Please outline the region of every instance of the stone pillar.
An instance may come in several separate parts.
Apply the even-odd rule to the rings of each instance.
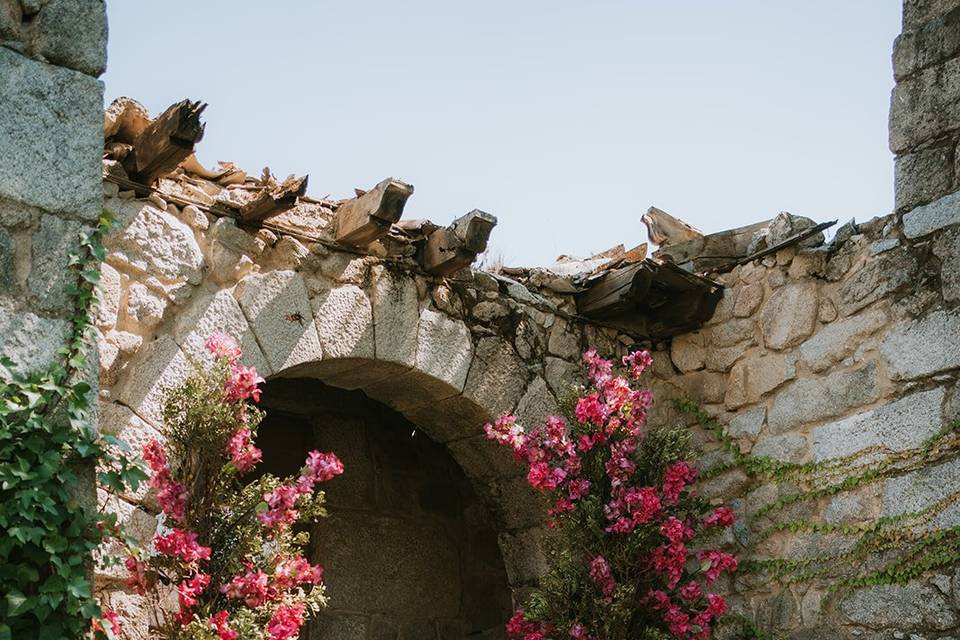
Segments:
[[[960,0],[904,0],[903,32],[894,43],[893,62],[896,85],[892,93],[890,115],[890,147],[895,156],[896,211],[903,212],[933,201],[960,189],[960,155],[957,148],[960,141]]]
[[[79,233],[95,225],[102,207],[101,157],[103,144],[103,83],[96,78],[104,71],[106,62],[106,16],[104,0],[0,0],[0,353],[12,359],[22,372],[45,367],[64,343],[70,329],[67,258],[79,245]]]

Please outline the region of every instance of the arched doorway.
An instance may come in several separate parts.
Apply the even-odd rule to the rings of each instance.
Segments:
[[[445,446],[433,441],[405,417],[359,390],[346,391],[310,378],[280,378],[266,383],[261,405],[267,414],[257,438],[264,453],[263,470],[283,475],[297,472],[307,451],[314,448],[334,451],[344,461],[346,472],[325,486],[330,515],[311,532],[314,560],[325,565],[330,605],[305,637],[315,640],[342,639],[426,639],[499,638],[511,608],[510,586],[490,514]]]

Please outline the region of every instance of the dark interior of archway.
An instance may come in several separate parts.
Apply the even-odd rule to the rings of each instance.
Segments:
[[[266,383],[261,406],[267,414],[258,431],[258,443],[263,451],[262,471],[281,476],[298,473],[308,450],[334,451],[344,463],[346,473],[325,484],[329,515],[311,531],[311,559],[324,565],[330,605],[301,637],[310,640],[457,640],[465,638],[500,639],[511,604],[505,568],[490,519],[467,478],[443,445],[431,441],[401,415],[358,391],[344,391],[310,379],[279,379]]]

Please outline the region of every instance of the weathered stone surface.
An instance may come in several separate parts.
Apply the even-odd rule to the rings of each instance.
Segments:
[[[813,276],[821,276],[825,275],[826,264],[828,255],[826,249],[821,247],[821,248],[799,250],[791,262],[788,272],[788,276],[793,279],[800,279]]]
[[[769,348],[780,350],[796,345],[812,333],[816,324],[818,305],[817,289],[815,283],[796,283],[776,290],[764,305],[761,317],[761,326],[765,345]]]
[[[676,383],[685,391],[687,397],[695,402],[708,404],[722,402],[727,386],[726,382],[727,378],[726,374],[709,371],[696,371],[684,375],[677,379]]]
[[[16,303],[10,298],[0,296],[0,353],[13,361],[20,372],[25,373],[44,368],[54,360],[58,349],[66,345],[66,341],[70,331],[70,324],[67,320],[46,318],[17,307]]]
[[[68,255],[76,252],[79,244],[79,235],[84,228],[80,223],[63,219],[50,215],[44,215],[41,220],[40,229],[33,235],[32,262],[28,283],[31,294],[37,307],[43,311],[61,313],[69,309],[68,287],[74,284],[68,265]]]
[[[701,343],[701,334],[694,332],[695,333],[681,334],[674,337],[671,342],[670,349],[670,356],[672,361],[681,372],[688,372],[697,370],[703,368],[704,364],[704,349]]]
[[[853,353],[863,340],[885,324],[887,320],[886,312],[881,309],[872,309],[864,313],[846,318],[828,325],[802,344],[800,351],[800,359],[814,371],[822,371]]]
[[[740,361],[731,369],[729,382],[727,386],[724,401],[727,407],[733,409],[758,401],[762,396],[796,375],[795,354],[775,354],[753,355]]]
[[[129,319],[137,324],[141,329],[148,329],[154,327],[162,320],[167,304],[166,300],[159,297],[142,284],[134,283],[128,288],[126,303],[126,314]]]
[[[960,0],[906,0],[903,4],[903,32],[916,31],[932,20],[948,13],[960,6]]]
[[[754,320],[750,318],[736,318],[709,327],[701,331],[703,345],[708,345],[712,348],[721,347],[728,347],[742,343],[755,344],[755,327]]]
[[[935,589],[926,585],[913,583],[905,585],[884,585],[869,587],[856,591],[844,598],[839,608],[849,621],[872,628],[894,628],[904,630],[921,630],[924,626],[937,630],[947,630],[955,624],[956,618],[946,598]]]
[[[727,426],[727,434],[733,438],[747,438],[754,439],[760,433],[766,418],[766,407],[760,406],[739,412],[733,417]]]
[[[97,308],[94,320],[95,324],[104,329],[111,329],[117,322],[121,293],[121,276],[115,269],[103,262],[100,266],[100,281],[97,291]]]
[[[252,274],[237,284],[234,294],[262,348],[273,372],[278,373],[297,364],[321,360],[322,353],[310,303],[302,276],[296,272],[275,271],[264,274]]]
[[[892,379],[899,380],[917,378],[960,367],[960,342],[956,338],[960,333],[960,312],[950,312],[943,310],[938,310],[916,321],[902,323],[894,327],[882,340],[880,350],[887,364],[888,373]]]
[[[728,371],[734,363],[746,353],[752,344],[752,340],[750,341],[726,347],[713,347],[705,350],[704,359],[706,368],[712,371]]]
[[[916,208],[903,215],[903,225],[904,235],[909,239],[919,238],[949,226],[960,224],[960,191],[942,197],[928,204]]]
[[[143,347],[136,357],[130,364],[129,373],[114,390],[115,397],[129,407],[140,417],[155,427],[162,424],[162,411],[167,391],[181,383],[193,371],[188,359],[171,337],[162,335]]]
[[[944,299],[951,302],[960,300],[960,230],[955,229],[947,232],[938,237],[934,244],[934,251],[941,262],[941,268],[940,272],[942,292]]]
[[[763,286],[758,283],[743,286],[736,295],[736,300],[733,310],[734,317],[749,317],[755,312],[763,301],[764,295]]]
[[[941,411],[945,394],[941,387],[933,390],[911,394],[877,409],[861,413],[817,428],[812,432],[814,454],[816,461],[850,455],[868,447],[881,445],[893,451],[900,451],[920,446],[926,439],[938,432],[942,425]]]
[[[105,71],[107,36],[106,9],[104,0],[47,0],[37,17],[33,29],[33,42],[34,52],[40,54],[51,63],[78,71],[96,77]]]
[[[132,270],[136,273],[155,277],[167,283],[186,282],[196,284],[200,282],[204,258],[192,230],[179,220],[147,203],[128,221],[121,221],[115,229],[103,239],[108,252],[108,261],[119,268]]]
[[[895,160],[896,209],[902,211],[937,199],[950,191],[953,180],[953,148],[946,146],[939,146],[900,156]]]
[[[545,535],[543,530],[535,528],[522,530],[515,533],[502,533],[498,538],[500,548],[503,554],[509,582],[512,585],[530,584],[546,574],[548,566],[543,547]]]
[[[805,458],[808,450],[807,439],[803,434],[795,433],[783,433],[785,434],[771,436],[760,440],[753,447],[751,455],[762,457],[768,457],[785,462],[800,462]]]
[[[909,249],[903,248],[887,252],[868,262],[845,281],[839,291],[838,304],[840,315],[849,315],[878,300],[914,283],[918,269],[917,259]]]
[[[229,290],[221,290],[213,294],[205,293],[193,299],[187,307],[176,315],[173,326],[173,338],[186,353],[203,362],[210,357],[205,347],[206,340],[215,333],[221,333],[229,335],[236,339],[243,352],[242,360],[244,364],[255,367],[261,375],[269,375],[272,371],[239,305]]]
[[[548,351],[552,354],[566,359],[575,361],[579,359],[581,351],[579,342],[575,334],[571,331],[567,322],[562,320],[557,320],[550,330],[548,345]]]
[[[768,428],[774,433],[782,433],[798,425],[808,423],[838,415],[848,410],[877,400],[880,395],[877,377],[877,367],[873,362],[854,370],[840,370],[820,378],[807,378],[794,381],[776,395],[768,413]]]
[[[516,414],[521,423],[530,428],[544,424],[547,417],[559,415],[560,411],[555,397],[542,377],[537,376],[530,383],[526,391],[517,404]]]
[[[873,485],[857,491],[847,491],[839,493],[833,497],[824,512],[824,520],[830,524],[846,524],[863,520],[874,516],[872,505],[876,500],[879,492],[877,486]]]
[[[472,360],[473,350],[470,331],[462,321],[452,319],[445,315],[429,308],[425,308],[420,315],[416,364],[418,370],[446,383],[458,391],[462,390],[468,374]]]
[[[372,305],[365,291],[356,286],[347,284],[322,292],[314,297],[312,301],[318,336],[325,358],[373,358],[375,353],[373,316]]]
[[[548,356],[545,359],[545,379],[555,394],[559,395],[568,391],[572,385],[577,384],[582,376],[580,367],[563,359]]]
[[[416,363],[418,329],[420,316],[416,284],[412,278],[386,270],[381,267],[376,273],[373,287],[370,294],[374,323],[374,332],[377,358],[412,366]]]
[[[474,359],[469,371],[463,394],[467,399],[471,400],[496,415],[502,415],[511,412],[525,389],[527,376],[526,367],[517,355],[510,344],[497,338],[483,338],[476,345]]]
[[[955,128],[960,116],[960,102],[956,99],[960,93],[960,58],[953,58],[941,64],[921,70],[912,76],[901,81],[895,86],[891,99],[890,118],[890,147],[896,154],[900,154]]]
[[[883,486],[882,516],[892,516],[919,511],[955,493],[960,485],[960,457],[940,464],[926,467],[906,475],[888,479]],[[960,514],[953,513],[954,518],[960,520]],[[952,526],[960,523],[955,521],[946,525]]]
[[[53,212],[71,213],[88,220],[96,220],[101,210],[103,197],[100,160],[103,149],[102,85],[92,77],[29,59],[7,48],[0,48],[0,102],[4,107],[0,112],[0,140],[4,141],[5,157],[0,166],[0,195]]]

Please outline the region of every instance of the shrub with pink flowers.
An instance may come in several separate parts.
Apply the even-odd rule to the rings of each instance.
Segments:
[[[259,401],[261,379],[254,368],[243,365],[238,345],[228,336],[214,335],[206,342],[213,364],[198,364],[195,373],[169,395],[164,411],[164,445],[154,439],[145,446],[142,456],[150,468],[150,487],[161,511],[158,530],[147,547],[138,548],[132,541],[120,535],[127,586],[145,599],[152,637],[174,640],[285,640],[297,637],[308,616],[319,611],[325,604],[323,568],[304,557],[310,536],[301,526],[325,515],[320,484],[342,473],[344,467],[334,454],[311,451],[298,475],[282,479],[266,474],[249,480],[262,455],[255,443],[256,429],[264,414],[251,403]],[[95,638],[125,638],[121,622],[108,610],[91,632]]]
[[[737,558],[711,546],[722,529],[733,525],[733,512],[725,506],[711,508],[692,488],[698,473],[688,461],[686,432],[648,425],[647,413],[653,402],[652,393],[636,383],[651,362],[650,354],[641,350],[623,358],[623,371],[591,350],[583,355],[590,387],[579,389],[566,418],[550,416],[544,424],[527,430],[509,414],[484,427],[487,437],[511,447],[517,459],[528,466],[527,480],[532,487],[549,495],[553,503],[548,512],[553,533],[546,544],[550,569],[523,608],[518,609],[505,628],[510,640],[620,640],[640,638],[708,639],[715,624],[728,608],[723,597],[709,590],[723,573],[737,570]]]

